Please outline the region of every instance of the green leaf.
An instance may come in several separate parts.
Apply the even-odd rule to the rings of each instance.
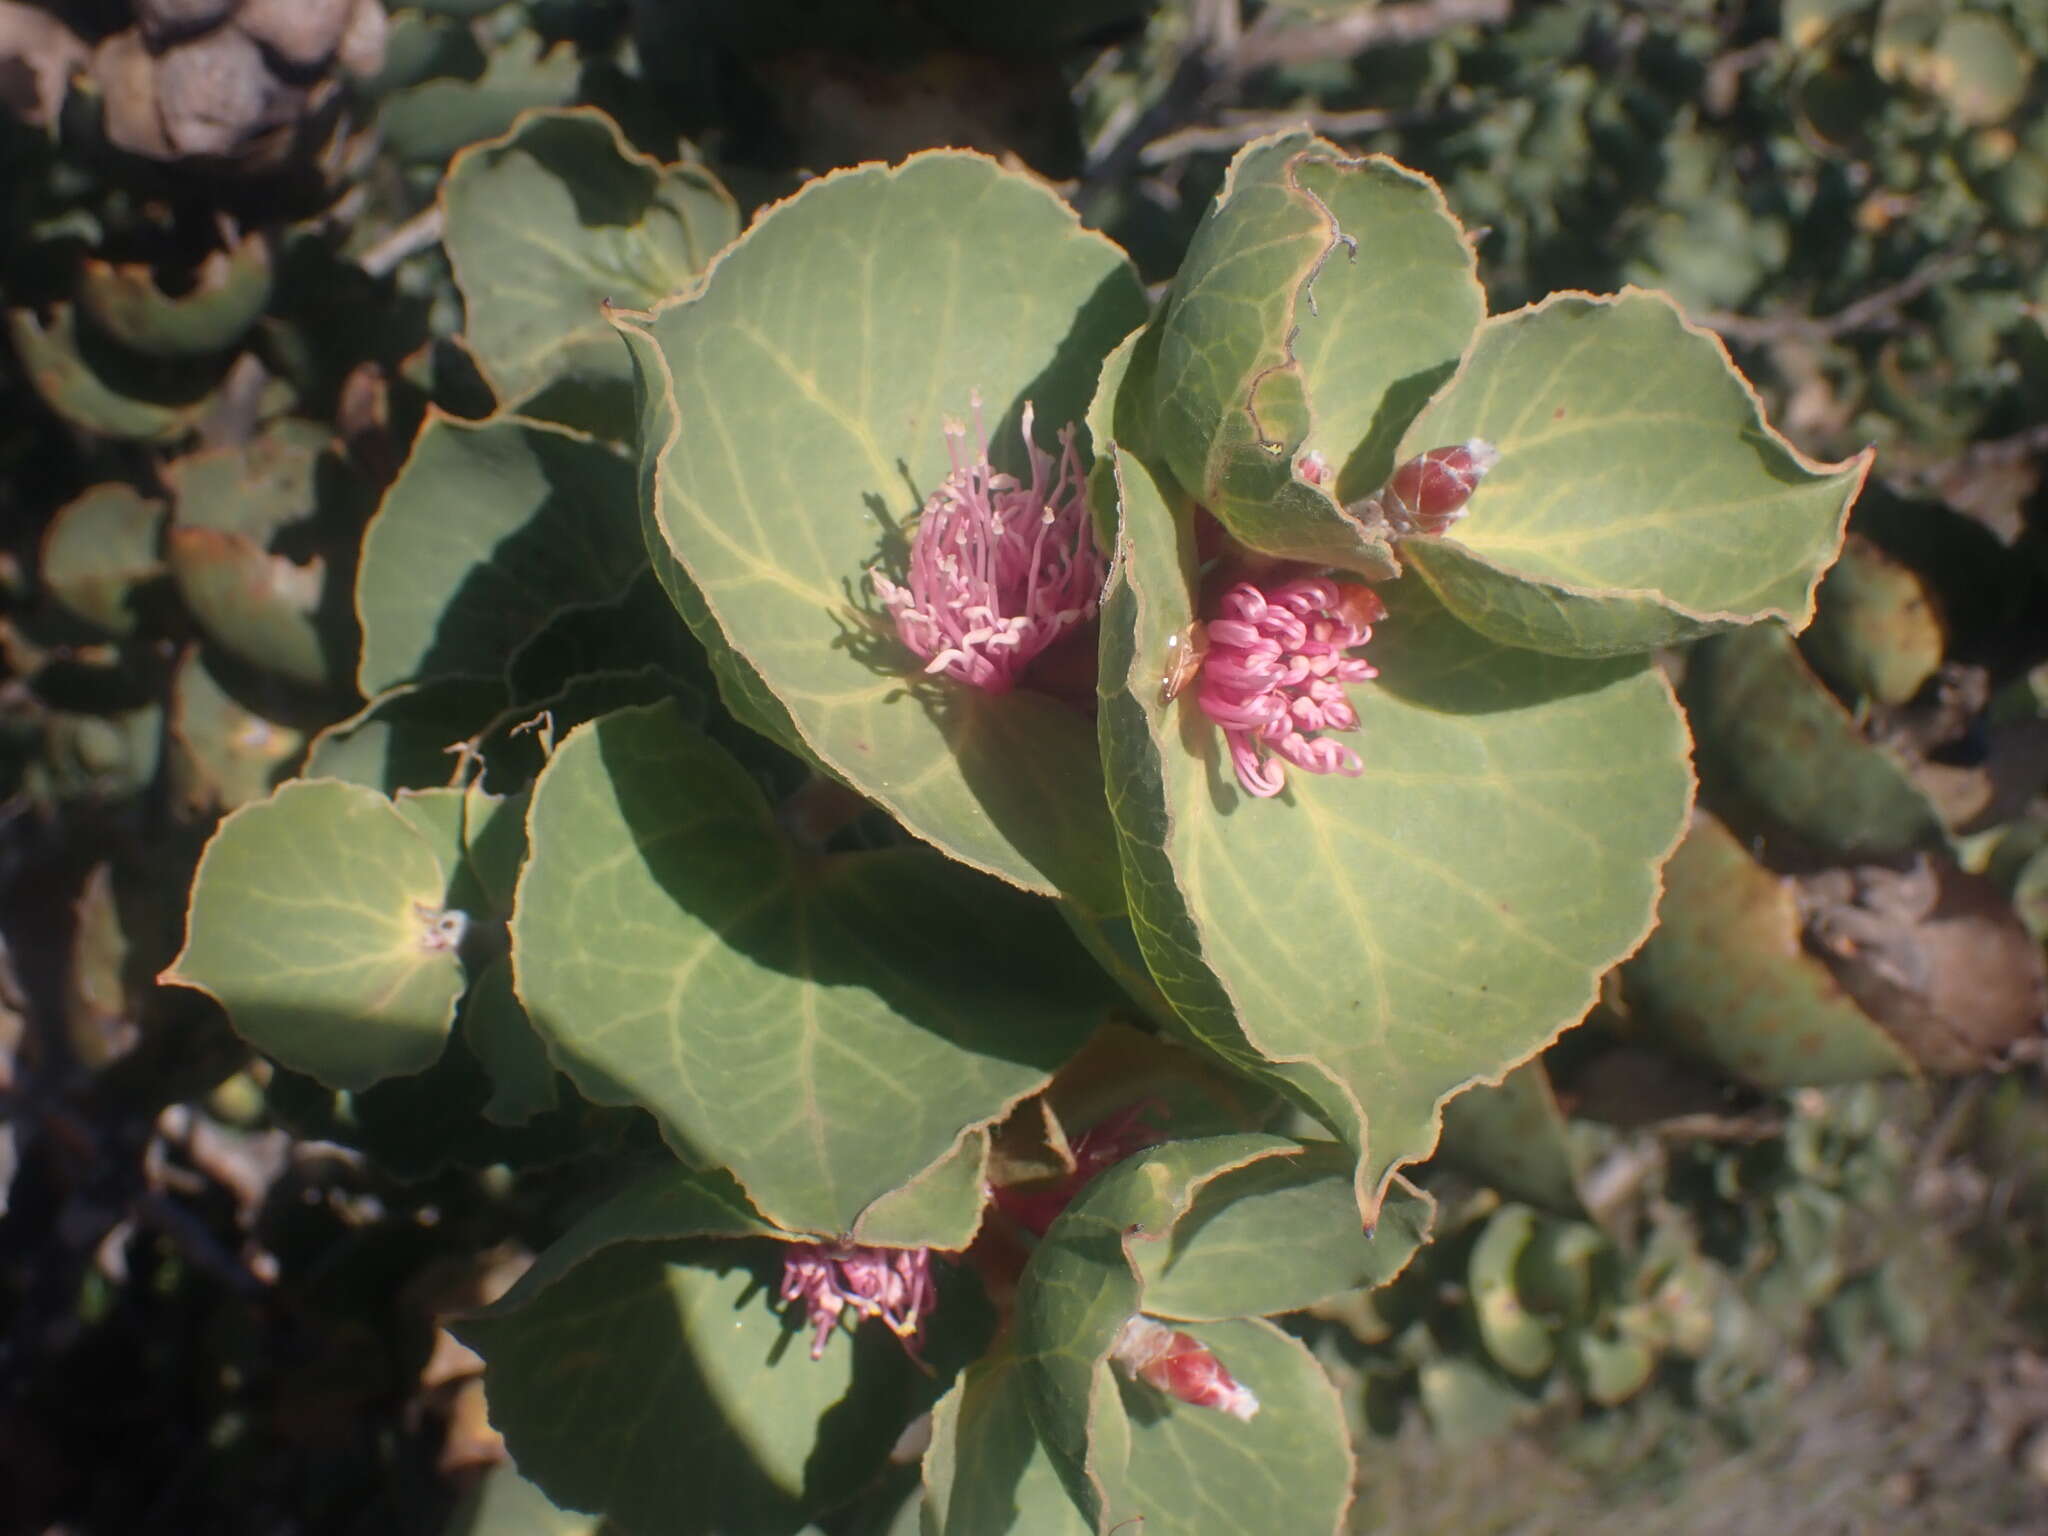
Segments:
[[[114,263],[88,258],[81,268],[76,290],[79,306],[110,336],[123,345],[150,356],[176,357],[208,354],[232,346],[262,315],[272,292],[272,266],[268,240],[254,232],[230,247],[214,250],[191,272],[191,286],[174,297],[159,286],[159,269],[144,263]]]
[[[199,646],[190,648],[172,676],[169,733],[172,771],[180,803],[193,815],[232,809],[267,796],[285,764],[297,756],[306,739],[300,731],[270,720],[242,705],[222,687]]]
[[[989,1355],[969,1367],[933,1409],[933,1439],[923,1461],[927,1536],[1091,1536],[1097,1528],[1084,1520],[1059,1479],[1032,1426],[1021,1365],[1015,1353],[1001,1341]]]
[[[1332,496],[1294,473],[1302,453],[1313,448],[1338,470],[1337,495],[1353,501],[1376,490],[1393,466],[1393,442],[1453,366],[1486,309],[1465,235],[1432,182],[1383,158],[1356,159],[1305,132],[1254,141],[1235,158],[1222,192],[1197,231],[1159,318],[1156,370],[1147,382],[1158,453],[1180,482],[1245,545],[1272,554],[1387,578],[1399,568],[1383,535],[1363,527]]]
[[[1136,1255],[1145,1289],[1144,1310],[1157,1317],[1202,1320],[1298,1311],[1344,1291],[1376,1288],[1393,1280],[1428,1239],[1435,1212],[1434,1200],[1399,1181],[1392,1185],[1372,1234],[1361,1231],[1352,1181],[1354,1158],[1340,1146],[1310,1143],[1298,1157],[1267,1159],[1221,1175],[1201,1188],[1190,1209],[1164,1241],[1136,1244]]]
[[[1578,1186],[1578,1160],[1542,1057],[1514,1069],[1497,1085],[1480,1082],[1456,1095],[1443,1108],[1443,1132],[1432,1161],[1461,1170],[1509,1197],[1567,1217],[1586,1214]]]
[[[1107,1355],[1128,1318],[1140,1309],[1143,1287],[1129,1245],[1145,1236],[1163,1237],[1188,1208],[1201,1185],[1231,1169],[1298,1152],[1297,1145],[1277,1136],[1241,1134],[1172,1141],[1114,1165],[1087,1186],[1052,1226],[1026,1266],[1017,1294],[1015,1327],[1031,1418],[1070,1497],[1093,1519],[1103,1513],[1103,1491],[1091,1441],[1102,1392],[1108,1384]]]
[[[1821,581],[1815,619],[1801,637],[1801,649],[1817,671],[1832,681],[1847,699],[1895,707],[1907,703],[1941,664],[1947,647],[1947,630],[1935,592],[1918,572],[1860,533],[1849,534],[1840,557]]]
[[[521,1477],[508,1462],[491,1469],[460,1502],[442,1536],[604,1536],[600,1518],[567,1512],[557,1509],[534,1484]]]
[[[159,980],[204,991],[221,1003],[239,1035],[280,1063],[350,1090],[424,1069],[441,1054],[462,988],[462,968],[441,920],[451,871],[413,824],[379,793],[332,781],[296,781],[227,817],[210,840],[195,875],[185,946]]]
[[[1221,1536],[1225,1533],[1264,1530],[1312,1533],[1344,1531],[1356,1468],[1337,1391],[1304,1345],[1262,1319],[1193,1323],[1184,1330],[1209,1347],[1240,1382],[1255,1383],[1261,1410],[1246,1424],[1211,1410],[1167,1404],[1150,1387],[1118,1379],[1115,1408],[1129,1423],[1129,1464],[1111,1493],[1111,1514],[1124,1519],[1143,1514],[1142,1529],[1153,1536]]]
[[[1536,1378],[1548,1370],[1556,1357],[1556,1342],[1548,1325],[1525,1308],[1515,1270],[1536,1232],[1536,1216],[1530,1207],[1508,1203],[1489,1216],[1469,1256],[1467,1274],[1473,1317],[1488,1355],[1512,1376]]]
[[[474,424],[433,412],[365,535],[355,594],[364,636],[357,681],[367,695],[404,683],[456,676],[498,677],[511,653],[565,606],[618,598],[646,562],[634,510],[631,466],[606,447],[560,428],[504,416]]]
[[[1866,740],[1849,715],[1808,668],[1791,636],[1778,625],[1764,625],[1697,646],[1689,658],[1684,697],[1700,746],[1700,771],[1706,785],[1816,848],[1846,858],[1876,859],[1942,843],[1943,833],[1938,814],[1890,751]]]
[[[591,108],[526,114],[506,135],[458,153],[441,185],[445,246],[466,305],[465,341],[500,402],[524,399],[553,380],[615,385],[623,397],[631,378],[629,360],[604,309],[639,309],[691,287],[714,254],[738,234],[738,211],[731,197],[708,171],[695,164],[666,165],[631,148],[610,118]]]
[[[1449,538],[1405,540],[1401,550],[1454,614],[1499,643],[1587,658],[1638,653],[1773,616],[1801,627],[1812,614],[1815,585],[1839,545],[1848,510],[1869,467],[1869,454],[1832,467],[1809,462],[1767,424],[1755,395],[1713,335],[1692,326],[1663,295],[1631,290],[1610,299],[1565,293],[1485,323],[1449,385],[1406,432],[1399,458],[1479,436],[1502,455]]]
[[[1864,1015],[1820,960],[1803,949],[1797,899],[1790,884],[1758,864],[1720,823],[1702,813],[1667,867],[1657,931],[1622,972],[1626,998],[1642,1029],[1750,1084],[1773,1091],[1912,1071],[1910,1061],[1889,1034]]]
[[[856,1231],[867,1207],[952,1153],[963,1138],[1039,1087],[1104,1014],[1107,988],[1070,949],[1052,910],[913,847],[801,860],[782,843],[770,808],[737,763],[663,707],[622,711],[577,730],[557,750],[535,788],[513,934],[516,987],[556,1064],[593,1100],[646,1107],[686,1161],[729,1165],[764,1212],[786,1229],[831,1234]]]
[[[1040,1440],[1069,1495],[1099,1531],[1140,1515],[1149,1529],[1334,1531],[1349,1498],[1352,1467],[1333,1390],[1306,1352],[1267,1325],[1240,1321],[1191,1326],[1185,1330],[1210,1343],[1227,1370],[1260,1397],[1261,1409],[1248,1424],[1209,1409],[1174,1402],[1148,1386],[1117,1380],[1106,1357],[1128,1317],[1146,1306],[1138,1254],[1147,1243],[1162,1240],[1183,1220],[1205,1184],[1268,1159],[1299,1154],[1299,1145],[1272,1136],[1236,1135],[1168,1143],[1113,1167],[1089,1185],[1047,1233],[1019,1283],[1015,1327],[1024,1394]]]
[[[1683,723],[1659,673],[1639,660],[1575,661],[1495,646],[1450,617],[1416,578],[1383,589],[1390,611],[1370,650],[1381,679],[1353,689],[1364,774],[1356,779],[1292,773],[1282,797],[1254,801],[1239,792],[1220,738],[1188,695],[1163,705],[1158,685],[1169,642],[1192,618],[1186,529],[1143,464],[1115,454],[1123,523],[1104,611],[1103,747],[1139,942],[1192,1040],[1242,1067],[1288,1062],[1291,1088],[1357,1153],[1360,1207],[1370,1216],[1393,1168],[1426,1155],[1437,1137],[1437,1103],[1470,1081],[1506,1072],[1586,1012],[1601,973],[1633,950],[1650,928],[1660,864],[1681,833],[1691,791]]]
[[[780,1314],[774,1250],[765,1244],[629,1242],[607,1245],[538,1291],[524,1284],[490,1313],[457,1325],[457,1334],[484,1356],[492,1416],[519,1467],[560,1506],[604,1511],[629,1529],[698,1536],[744,1531],[751,1536],[790,1536],[812,1513],[846,1499],[880,1466],[895,1439],[932,1392],[887,1331],[869,1328],[812,1362],[795,1320]]]
[[[1035,402],[1040,441],[1081,415],[1102,356],[1145,316],[1142,290],[1126,259],[1040,184],[964,152],[930,151],[894,168],[868,167],[821,178],[763,216],[720,260],[699,294],[659,310],[643,328],[627,326],[642,391],[642,489],[653,521],[703,608],[682,605],[732,688],[769,697],[812,756],[948,854],[1035,892],[1081,891],[1096,911],[1120,906],[1088,721],[1028,688],[997,696],[929,677],[883,621],[865,573],[877,564],[901,574],[905,523],[949,470],[944,420],[966,416],[978,390],[996,462],[1020,468],[1016,429],[1023,404]]]
[[[165,506],[122,483],[105,483],[93,487],[55,512],[42,541],[39,569],[41,582],[64,607],[115,634],[132,634],[137,619],[130,602],[137,589],[165,573],[159,549]]]
[[[389,793],[402,789],[447,785],[461,772],[459,750],[466,741],[486,730],[507,708],[504,685],[492,680],[458,677],[382,692],[354,714],[327,727],[312,740],[303,776],[344,779]]]
[[[385,144],[400,161],[417,166],[445,163],[463,147],[506,131],[528,109],[559,106],[575,93],[582,69],[576,48],[565,42],[548,49],[536,32],[523,29],[491,48],[483,75],[474,80],[435,78],[393,93],[384,101],[378,116],[378,128]]]
[[[219,369],[148,366],[150,361],[124,357],[77,323],[73,306],[63,303],[52,306],[47,324],[30,308],[6,310],[7,331],[23,372],[49,407],[77,427],[111,438],[149,442],[168,442],[186,436],[207,406]]]
[[[557,1080],[544,1045],[532,1027],[513,990],[509,962],[502,957],[491,961],[470,987],[460,1006],[462,1036],[492,1082],[492,1094],[481,1113],[496,1125],[519,1126],[558,1106]]]
[[[341,659],[347,647],[332,625],[322,623],[328,572],[320,557],[305,564],[267,551],[261,543],[245,535],[202,526],[172,526],[166,538],[167,561],[185,605],[208,638],[243,662],[311,688],[323,687],[342,671]]]

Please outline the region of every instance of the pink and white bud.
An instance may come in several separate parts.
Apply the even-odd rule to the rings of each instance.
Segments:
[[[966,454],[967,427],[955,421],[945,426],[953,470],[927,500],[911,533],[908,569],[901,585],[873,569],[869,574],[874,590],[892,616],[901,642],[925,662],[923,669],[990,692],[1008,692],[1031,661],[1067,632],[1093,618],[1107,569],[1094,538],[1073,424],[1061,429],[1059,458],[1040,449],[1032,438],[1033,408],[1025,404],[1021,424],[1031,476],[1029,485],[991,467],[977,394],[973,399],[976,453]]]
[[[808,1323],[816,1329],[810,1352],[813,1361],[821,1358],[832,1331],[849,1308],[856,1322],[876,1317],[896,1335],[915,1359],[924,1321],[937,1302],[928,1248],[892,1249],[845,1243],[792,1243],[787,1246],[779,1294],[782,1301],[804,1301]]]
[[[1367,660],[1347,653],[1369,641],[1373,624],[1386,615],[1384,605],[1370,588],[1325,577],[1292,580],[1269,590],[1254,582],[1239,582],[1223,595],[1220,615],[1205,625],[1207,651],[1201,666],[1198,702],[1205,716],[1223,729],[1238,780],[1250,795],[1269,798],[1285,788],[1283,761],[1309,772],[1357,775],[1364,770],[1357,753],[1321,733],[1355,731],[1359,722],[1344,685],[1378,676]]]
[[[1211,1350],[1190,1335],[1136,1313],[1125,1324],[1112,1347],[1109,1357],[1129,1376],[1192,1406],[1215,1408],[1247,1422],[1259,1411],[1260,1404],[1254,1392],[1234,1379]]]
[[[1432,449],[1399,465],[1382,488],[1367,504],[1367,512],[1376,509],[1391,531],[1400,535],[1440,535],[1465,514],[1466,506],[1483,477],[1499,462],[1499,452],[1483,439],[1473,438],[1463,444]]]
[[[1315,450],[1309,450],[1297,463],[1296,472],[1303,481],[1318,487],[1328,487],[1334,479],[1334,472],[1323,454]]]

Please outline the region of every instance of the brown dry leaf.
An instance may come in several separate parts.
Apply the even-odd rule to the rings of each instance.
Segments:
[[[9,0],[0,0],[0,104],[25,123],[43,128],[53,125],[68,89],[69,76],[86,65],[90,52],[84,42],[47,11]]]
[[[273,54],[289,69],[308,72],[323,69],[336,53],[353,18],[356,0],[244,0],[234,22],[237,28]]]
[[[343,71],[360,79],[367,79],[380,73],[384,66],[389,28],[388,18],[380,0],[358,0],[339,44],[336,61]]]
[[[1926,1068],[1960,1074],[1998,1063],[2012,1046],[2039,1031],[2048,1008],[2048,974],[2040,947],[2020,922],[2006,897],[1993,882],[1923,854],[1905,871],[1876,867],[1830,871],[1797,882],[1808,941],[1853,998]]]
[[[116,147],[130,153],[161,160],[175,158],[176,153],[166,136],[159,109],[155,58],[148,51],[139,32],[133,29],[104,39],[93,55],[90,72],[103,103],[105,135]]]
[[[256,42],[235,28],[223,28],[168,50],[157,59],[157,97],[165,136],[177,154],[226,158],[243,152],[270,130],[294,123],[305,103],[305,92],[274,78]]]
[[[228,19],[235,9],[235,0],[134,0],[133,11],[144,36],[154,48],[161,49],[174,41],[208,31]]]

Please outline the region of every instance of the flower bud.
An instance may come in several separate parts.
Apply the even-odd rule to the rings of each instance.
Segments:
[[[1482,439],[1474,438],[1463,444],[1432,449],[1399,465],[1372,502],[1392,532],[1399,535],[1440,535],[1464,514],[1466,505],[1483,477],[1499,462],[1499,451]]]

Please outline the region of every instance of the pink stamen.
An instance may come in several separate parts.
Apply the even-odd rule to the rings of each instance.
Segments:
[[[878,1318],[895,1334],[915,1360],[924,1322],[937,1301],[928,1248],[892,1249],[845,1243],[790,1243],[787,1248],[779,1296],[784,1301],[804,1300],[809,1324],[816,1329],[810,1352],[813,1361],[821,1358],[832,1331],[849,1307],[859,1319]]]
[[[953,470],[925,503],[912,534],[907,574],[901,586],[875,569],[868,572],[875,591],[894,619],[899,639],[926,663],[924,669],[991,692],[1008,692],[1033,660],[1064,633],[1094,617],[1105,574],[1104,560],[1095,545],[1073,424],[1061,429],[1059,458],[1040,449],[1032,439],[1033,407],[1025,404],[1021,424],[1031,475],[1029,486],[990,466],[978,394],[972,398],[978,453],[971,461],[965,453],[966,427],[954,421],[945,426]]]
[[[1364,770],[1357,752],[1317,732],[1355,730],[1360,722],[1343,685],[1375,678],[1376,670],[1362,658],[1346,654],[1370,639],[1372,623],[1384,616],[1384,606],[1369,588],[1318,577],[1291,581],[1269,590],[1253,582],[1239,582],[1223,595],[1220,615],[1206,624],[1208,650],[1201,669],[1198,702],[1205,716],[1223,729],[1236,775],[1247,793],[1262,798],[1278,794],[1285,786],[1285,762],[1309,772],[1356,776]]]

